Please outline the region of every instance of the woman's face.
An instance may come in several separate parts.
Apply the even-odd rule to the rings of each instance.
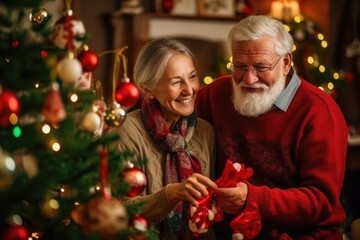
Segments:
[[[160,104],[162,112],[167,122],[171,124],[178,120],[179,116],[188,116],[193,113],[196,95],[199,88],[199,81],[194,64],[191,58],[180,53],[175,53],[169,60],[163,74],[154,89],[148,91],[148,96],[156,98]]]

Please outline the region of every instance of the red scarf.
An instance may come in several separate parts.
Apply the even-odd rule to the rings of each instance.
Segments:
[[[180,117],[174,126],[170,129],[161,111],[159,103],[154,99],[145,98],[142,104],[142,118],[145,126],[155,142],[167,153],[164,172],[165,184],[182,182],[194,173],[201,173],[200,161],[189,151],[188,144],[194,132],[197,118],[195,111],[189,117]],[[175,232],[179,230],[182,213],[182,204],[180,203],[167,217],[169,228]]]

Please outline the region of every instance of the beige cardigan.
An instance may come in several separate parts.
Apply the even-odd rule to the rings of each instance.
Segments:
[[[139,109],[127,114],[124,123],[117,130],[120,135],[120,140],[118,146],[119,151],[128,150],[133,151],[139,159],[146,159],[147,163],[143,169],[147,179],[147,186],[145,191],[140,196],[127,200],[124,204],[130,204],[136,202],[145,202],[143,209],[143,215],[150,221],[160,227],[162,219],[176,206],[168,200],[166,193],[166,186],[164,186],[164,178],[163,174],[164,164],[166,158],[166,154],[153,140],[145,128],[141,118],[141,110]],[[214,131],[211,125],[203,119],[198,118],[195,130],[193,136],[189,142],[189,149],[201,162],[202,173],[207,176],[213,179],[214,175],[215,157],[215,140]],[[207,237],[203,239],[211,239]]]

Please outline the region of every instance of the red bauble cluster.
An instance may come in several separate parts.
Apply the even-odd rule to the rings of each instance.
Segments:
[[[136,85],[132,82],[129,82],[131,81],[127,79],[122,81],[121,82],[121,83],[116,86],[114,97],[115,97],[116,102],[118,102],[121,106],[126,107],[131,107],[135,105],[138,101],[140,97],[140,92]]]
[[[29,232],[28,231],[24,226],[20,225],[11,225],[0,237],[4,240],[28,240],[30,236]]]
[[[0,127],[5,127],[9,125],[10,123],[10,119],[11,114],[14,114],[18,116],[20,113],[20,103],[18,98],[15,93],[10,90],[6,89],[0,89]]]

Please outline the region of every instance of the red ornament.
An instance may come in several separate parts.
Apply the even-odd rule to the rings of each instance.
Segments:
[[[131,107],[135,105],[138,101],[140,97],[140,92],[136,85],[133,83],[128,79],[127,80],[123,80],[121,83],[116,86],[115,93],[115,100],[122,106],[127,107]]]
[[[13,48],[17,48],[19,46],[19,42],[20,41],[16,40],[12,42],[12,46]]]
[[[139,195],[145,189],[147,182],[146,177],[142,170],[136,167],[129,167],[124,170],[122,174],[123,179],[129,186],[129,190],[126,195],[130,197],[135,197]]]
[[[24,226],[20,225],[13,225],[9,227],[4,234],[1,239],[6,240],[25,240],[29,239],[30,236],[27,229]]]
[[[139,215],[135,215],[130,221],[130,226],[131,226],[138,231],[142,232],[146,232],[149,228],[150,225],[148,220],[143,216]]]
[[[3,89],[2,92],[0,89],[0,127],[5,127],[9,125],[10,123],[10,119],[9,119],[12,114],[19,115],[20,111],[20,103],[16,94],[12,92],[13,91],[7,89]]]
[[[97,55],[93,52],[89,50],[86,50],[79,53],[78,58],[83,68],[83,71],[86,72],[91,72],[95,70],[98,65],[98,59]]]
[[[162,11],[165,13],[170,13],[174,6],[174,0],[162,0],[161,3]]]
[[[52,124],[56,124],[66,118],[66,113],[61,96],[58,90],[58,86],[57,84],[53,84],[53,85],[49,91],[48,91],[46,96],[44,105],[42,109],[42,113],[44,116],[46,121]]]

